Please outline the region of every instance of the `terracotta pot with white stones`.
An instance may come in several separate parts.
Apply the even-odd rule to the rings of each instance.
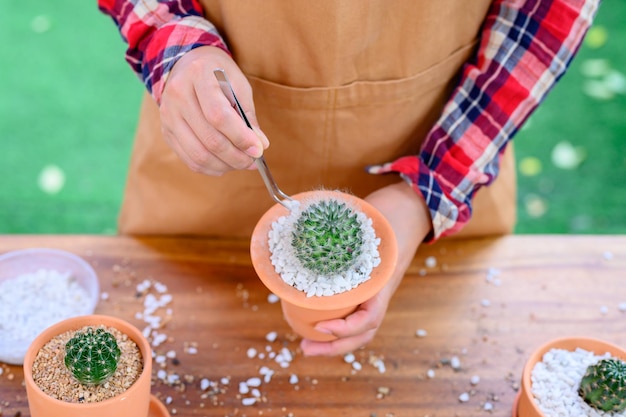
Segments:
[[[315,324],[325,320],[344,318],[356,310],[359,305],[372,297],[383,288],[395,270],[397,259],[397,243],[393,230],[388,222],[378,210],[362,199],[340,191],[320,190],[296,194],[288,209],[280,204],[273,205],[260,219],[253,232],[251,242],[251,256],[254,268],[262,282],[269,290],[280,298],[284,317],[293,330],[302,337],[318,341],[330,341],[336,337],[316,331]]]
[[[513,405],[512,416],[516,417],[587,416],[620,417],[626,416],[626,361],[626,350],[609,342],[589,337],[566,337],[552,340],[539,347],[532,352],[523,369],[520,389]]]

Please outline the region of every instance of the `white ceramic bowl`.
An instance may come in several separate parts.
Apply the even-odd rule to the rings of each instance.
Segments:
[[[0,322],[0,361],[18,365],[23,363],[25,353],[29,345],[40,332],[51,325],[68,317],[93,314],[99,299],[100,291],[98,278],[93,268],[83,259],[71,253],[61,250],[42,248],[35,248],[13,251],[0,255]]]

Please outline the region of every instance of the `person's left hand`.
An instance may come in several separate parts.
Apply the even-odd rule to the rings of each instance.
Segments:
[[[337,339],[329,342],[317,342],[307,339],[303,339],[300,346],[304,354],[308,356],[330,356],[341,355],[355,350],[371,341],[382,323],[389,303],[413,258],[418,247],[432,227],[432,223],[428,209],[423,199],[405,181],[377,190],[364,199],[374,206],[387,218],[395,232],[398,245],[398,261],[396,269],[390,281],[377,295],[360,305],[355,312],[345,318],[319,322],[315,329],[323,333],[336,335]]]

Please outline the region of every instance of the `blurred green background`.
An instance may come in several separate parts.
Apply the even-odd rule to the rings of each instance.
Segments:
[[[4,2],[0,22],[2,61],[0,69],[0,233],[79,233],[112,234],[116,229],[116,219],[123,191],[138,109],[143,87],[122,58],[125,47],[112,21],[97,10],[95,1],[57,0],[53,2],[26,0],[22,2]],[[626,0],[605,0],[579,54],[570,69],[515,140],[519,187],[518,222],[516,233],[626,233],[626,57],[623,46],[626,41]]]

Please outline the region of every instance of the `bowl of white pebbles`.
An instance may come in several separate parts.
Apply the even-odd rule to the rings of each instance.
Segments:
[[[92,314],[96,307],[100,294],[98,278],[93,268],[83,259],[69,252],[55,249],[41,248],[34,248],[3,253],[0,257],[0,362],[17,365],[22,364],[27,348],[39,333],[51,325],[70,317]]]

